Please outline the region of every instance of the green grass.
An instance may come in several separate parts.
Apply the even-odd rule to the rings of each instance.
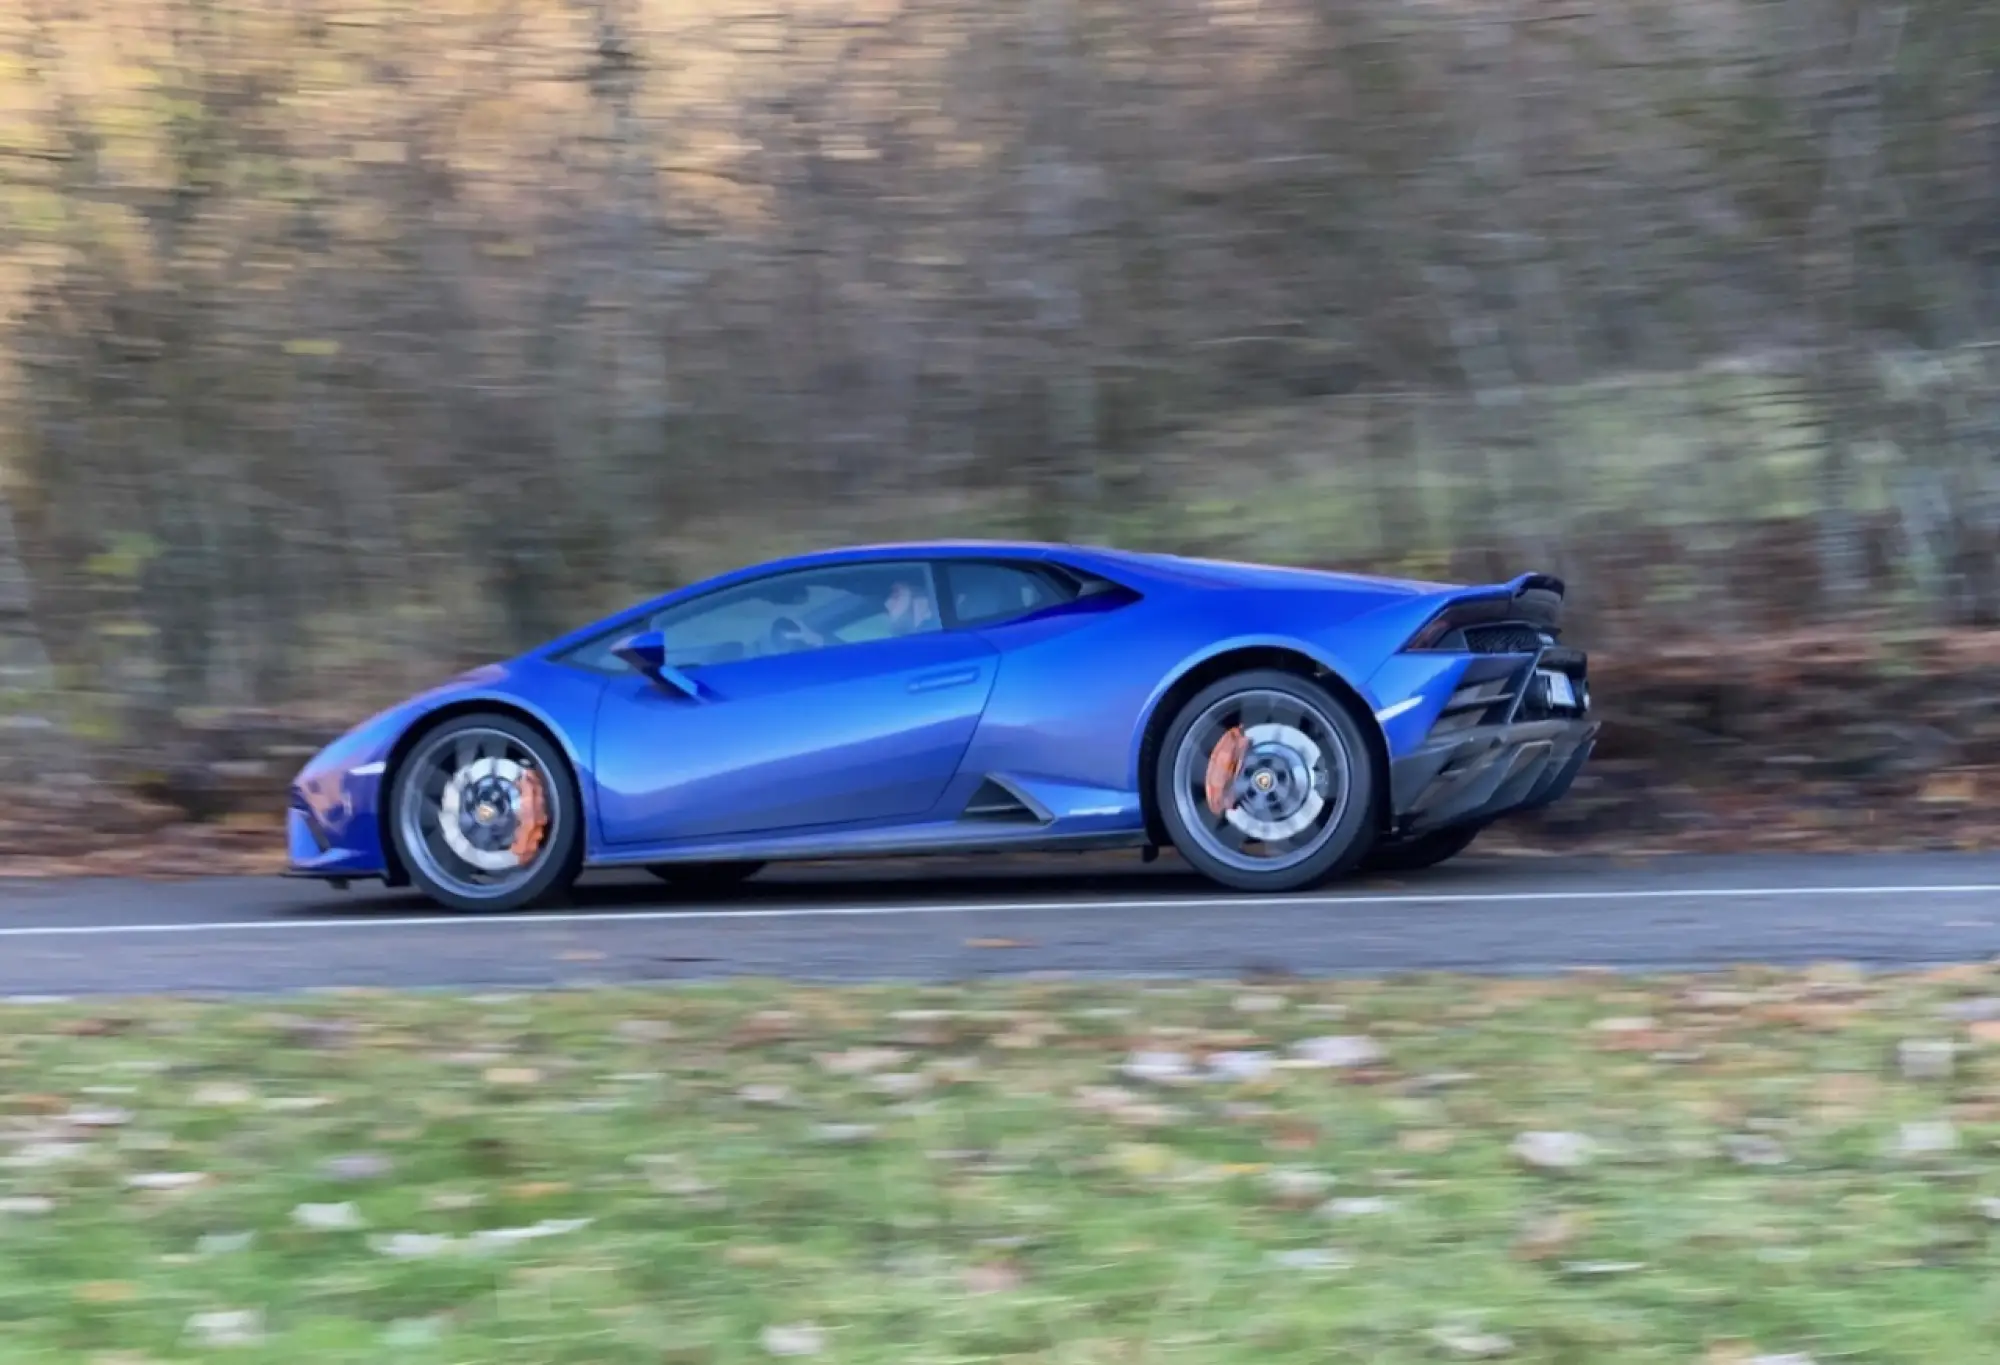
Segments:
[[[834,1361],[1424,1362],[1482,1345],[1521,1361],[1691,1362],[1801,1351],[1823,1362],[1976,1360],[2000,1327],[1993,1228],[1979,1200],[1999,1193],[2000,1060],[1940,1010],[1954,997],[2000,991],[2000,975],[1972,971],[1914,981],[1746,974],[1728,983],[1426,981],[1243,987],[1015,985],[963,990],[803,990],[748,986],[487,999],[358,995],[276,1006],[145,1003],[8,1007],[0,1047],[0,1361],[736,1362],[799,1343]],[[1237,1049],[1278,1063],[1319,1034],[1372,1039],[1382,1060],[1354,1069],[1275,1065],[1253,1079],[1165,1085],[1120,1074],[1134,1050],[1167,1051],[1203,1074],[1209,1053]],[[1587,1135],[1596,1155],[1575,1171],[1529,1166],[1512,1147],[1533,1130]],[[1906,1077],[1897,1047],[1906,1038],[1957,1038],[1950,1076]],[[205,1345],[198,1314],[260,1313],[260,1341]],[[1953,1151],[1899,1151],[1904,1123],[1954,1122]],[[319,1230],[296,1222],[300,1205],[346,1205],[365,1226]],[[1782,1149],[1784,1165],[1745,1164],[1729,1154],[1747,1136]],[[476,1235],[526,1227],[543,1236],[482,1246]]]

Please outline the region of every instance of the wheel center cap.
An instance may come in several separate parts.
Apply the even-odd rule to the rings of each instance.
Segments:
[[[1253,784],[1261,791],[1270,791],[1275,784],[1275,779],[1271,771],[1265,770],[1257,773],[1253,779]]]
[[[480,824],[490,824],[498,815],[497,809],[492,803],[482,803],[475,809],[475,817]]]

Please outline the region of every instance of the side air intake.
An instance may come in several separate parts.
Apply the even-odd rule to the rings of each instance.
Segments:
[[[1009,786],[989,776],[982,783],[970,799],[961,816],[963,820],[996,823],[1046,824],[1049,818],[1046,813],[1037,809]]]

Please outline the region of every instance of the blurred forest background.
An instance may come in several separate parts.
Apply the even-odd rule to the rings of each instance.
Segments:
[[[1767,735],[1746,763],[1775,783],[1893,781],[1901,797],[1971,808],[1980,771],[2000,759],[1999,689],[1975,630],[2000,617],[2000,6],[1962,0],[315,0],[8,0],[0,17],[0,758],[166,792],[190,811],[234,772],[273,791],[296,751],[393,696],[693,576],[811,543],[920,534],[1031,535],[1462,578],[1548,568],[1571,579],[1578,639],[1630,673],[1623,752],[1726,756],[1779,709],[1838,742]]]

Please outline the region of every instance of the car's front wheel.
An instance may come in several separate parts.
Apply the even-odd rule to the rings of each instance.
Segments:
[[[1277,670],[1255,670],[1217,681],[1184,704],[1165,734],[1154,776],[1156,801],[1171,841],[1184,859],[1215,882],[1241,890],[1278,892],[1313,886],[1353,868],[1370,850],[1375,828],[1376,779],[1365,735],[1350,710],[1310,678]]]
[[[396,849],[414,885],[441,904],[456,910],[494,912],[516,910],[548,900],[566,890],[576,877],[581,820],[576,785],[565,759],[550,741],[530,727],[502,713],[453,717],[425,734],[399,766],[394,779],[390,825]]]

